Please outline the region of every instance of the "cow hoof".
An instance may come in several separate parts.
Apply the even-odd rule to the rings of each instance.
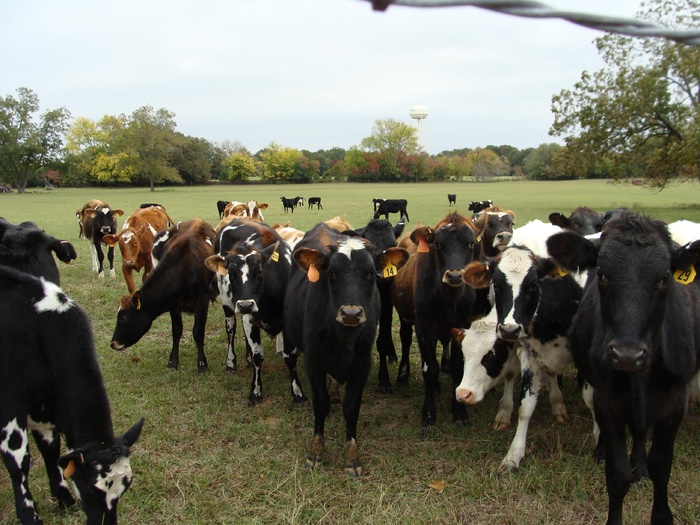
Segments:
[[[306,397],[302,394],[303,395],[294,395],[292,396],[294,404],[301,404],[305,402],[306,401]]]
[[[555,415],[555,421],[559,424],[563,424],[567,421],[568,417],[568,414],[559,414]]]
[[[59,504],[59,508],[64,510],[70,508],[74,506],[76,502],[72,496],[67,490],[62,488],[61,490],[61,494],[57,496],[57,499]]]
[[[179,362],[177,361],[169,361],[167,365],[167,368],[177,370],[179,366]]]
[[[344,456],[345,460],[344,465],[344,469],[347,474],[352,477],[362,477],[362,467],[359,458],[359,452],[356,440],[353,438],[345,443]]]
[[[249,396],[249,399],[248,406],[253,406],[258,403],[262,401],[262,395],[258,394],[253,394],[252,392]]]
[[[397,377],[396,382],[397,384],[408,385],[410,376],[407,374],[400,374]]]
[[[468,416],[466,417],[459,417],[455,418],[452,422],[454,426],[463,428],[467,428],[471,426],[471,422]]]
[[[325,443],[324,436],[317,434],[313,436],[313,437],[310,443],[306,460],[306,467],[310,470],[314,470],[322,462],[322,458],[325,447]]]
[[[438,432],[434,423],[432,424],[424,424],[421,431],[423,439],[424,438],[429,438],[433,436]]]
[[[201,374],[205,374],[208,370],[208,366],[205,364],[199,364],[198,367],[198,373]]]
[[[234,375],[237,371],[237,367],[233,366],[226,366],[225,371],[225,373]]]
[[[510,426],[510,421],[503,421],[495,420],[492,427],[493,430],[500,431],[508,429]]]
[[[498,474],[506,474],[514,471],[518,469],[518,465],[517,465],[513,462],[508,460],[504,460],[499,467],[498,472]]]
[[[392,385],[379,385],[377,391],[380,394],[387,394],[385,395],[393,394],[393,390],[391,386]]]

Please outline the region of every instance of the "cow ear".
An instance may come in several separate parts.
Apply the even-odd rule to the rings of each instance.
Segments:
[[[390,247],[377,256],[375,260],[376,260],[377,273],[380,277],[387,278],[395,276],[400,268],[405,264],[409,257],[408,251],[402,248],[394,247]]]
[[[223,276],[227,275],[228,269],[226,265],[226,259],[217,254],[207,257],[205,260],[205,266],[210,270]]]
[[[558,212],[551,212],[548,217],[551,224],[558,226],[564,229],[570,229],[570,222],[567,217],[565,217],[562,213]]]
[[[262,210],[264,210],[268,208],[268,203],[261,203],[263,204],[258,204],[258,208]]]
[[[683,284],[688,284],[694,281],[697,277],[697,272],[696,267],[700,262],[700,240],[696,240],[688,243],[674,251],[671,258],[671,268],[674,273],[675,280]]]
[[[63,471],[63,475],[65,479],[69,479],[74,474],[76,467],[82,465],[85,461],[83,452],[79,449],[76,449],[60,457],[58,461],[58,465]]]
[[[465,334],[466,330],[459,328],[452,328],[451,331],[451,335],[452,341],[453,341],[458,344],[461,344],[465,336]]]
[[[295,261],[300,268],[306,272],[308,272],[310,267],[312,266],[317,269],[322,269],[326,266],[326,261],[322,253],[316,250],[309,248],[300,248],[295,251],[293,256]]]
[[[421,247],[421,240],[425,243],[430,244],[434,239],[434,233],[431,228],[427,227],[417,227],[411,232],[410,237],[411,241],[415,244]]]
[[[543,279],[548,277],[553,280],[560,278],[566,275],[568,272],[557,264],[552,258],[548,258],[532,257],[535,261],[535,265],[538,279]]]
[[[145,421],[143,417],[137,422],[128,430],[121,436],[117,438],[117,444],[125,446],[128,449],[135,444],[139,437],[142,431]]]
[[[73,245],[69,241],[63,240],[56,240],[53,244],[51,248],[54,253],[58,259],[67,264],[69,264],[73,260],[77,259],[77,253]]]
[[[492,264],[474,261],[467,265],[463,273],[463,281],[475,289],[483,289],[488,288],[493,274]]]
[[[113,246],[118,243],[118,235],[114,234],[107,234],[102,237],[103,242],[110,246]]]
[[[122,216],[124,213],[124,211],[119,209],[112,211],[113,215],[117,217]]]
[[[131,306],[132,302],[132,297],[129,295],[123,295],[120,299],[120,308],[124,309],[128,309]]]
[[[276,241],[273,245],[271,245],[266,248],[261,252],[263,260],[263,264],[269,261],[275,262],[275,263],[279,261],[279,257],[280,255],[278,250],[280,245],[280,241]]]
[[[594,243],[576,233],[567,231],[555,234],[549,237],[546,242],[548,252],[553,259],[564,268],[570,271],[581,271],[596,267],[597,262],[598,248]]]

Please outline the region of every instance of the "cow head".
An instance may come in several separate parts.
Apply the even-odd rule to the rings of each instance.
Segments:
[[[474,227],[477,238],[482,254],[488,259],[492,259],[505,249],[512,239],[515,222],[515,213],[509,210],[505,211],[487,211],[489,210],[478,213],[474,222]]]
[[[137,258],[140,253],[150,253],[152,247],[150,242],[145,242],[144,235],[148,226],[144,223],[137,229],[133,229],[128,227],[123,229],[119,234],[108,234],[103,236],[103,242],[111,246],[118,244],[122,255],[122,262],[125,267],[135,267]]]
[[[138,289],[132,296],[128,295],[121,296],[120,305],[117,315],[117,322],[110,346],[113,350],[123,350],[135,344],[147,333],[151,326],[153,317],[142,309],[142,297],[141,293]]]
[[[664,319],[669,294],[685,294],[682,289],[684,276],[693,275],[700,259],[700,242],[696,241],[680,248],[673,248],[665,223],[625,209],[607,222],[599,240],[594,242],[569,232],[555,234],[546,243],[552,257],[568,269],[595,269],[597,274],[586,291],[597,297],[603,336],[603,357],[614,369],[622,371],[638,371],[649,367],[655,337]],[[684,297],[678,301],[686,303],[688,299]],[[684,312],[675,312],[682,316]]]
[[[96,444],[75,449],[60,458],[59,463],[65,478],[71,481],[86,513],[88,525],[98,524],[105,525],[117,525],[117,505],[120,497],[128,488],[132,481],[132,471],[129,460],[130,450],[140,436],[144,423],[143,418],[117,439],[111,447],[102,448]]]
[[[550,213],[549,218],[550,223],[583,236],[590,235],[601,232],[604,221],[604,216],[588,207],[578,207],[567,217],[561,213],[557,212]]]
[[[107,205],[98,205],[97,207],[86,209],[86,216],[93,221],[93,231],[103,235],[117,232],[117,217],[122,216],[124,212],[121,210],[113,210]]]

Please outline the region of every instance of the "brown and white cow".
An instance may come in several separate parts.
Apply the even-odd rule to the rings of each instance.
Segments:
[[[111,246],[118,244],[122,255],[122,270],[127,286],[129,294],[133,294],[135,290],[133,271],[140,272],[143,268],[142,283],[153,270],[154,265],[151,253],[154,237],[157,233],[170,227],[173,223],[165,210],[162,206],[151,206],[136,210],[127,218],[119,234],[108,234],[103,237],[103,241]]]
[[[104,256],[101,245],[106,244],[103,239],[104,235],[117,233],[117,217],[121,216],[124,212],[118,209],[112,210],[108,204],[98,200],[92,200],[87,202],[84,206],[76,211],[76,216],[81,226],[81,230],[85,238],[91,243],[92,269],[97,272],[99,278],[104,278],[104,267],[103,269]],[[114,255],[114,246],[108,246],[107,255],[110,267],[110,277],[114,278],[115,274],[113,261]]]
[[[239,217],[237,218],[246,217],[261,222],[265,221],[262,211],[268,208],[268,203],[259,203],[255,200],[250,200],[246,202],[232,201],[225,206],[223,216],[223,220],[230,216]]]

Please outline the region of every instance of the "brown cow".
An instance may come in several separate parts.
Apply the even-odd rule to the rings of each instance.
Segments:
[[[259,203],[255,200],[251,200],[247,202],[231,201],[225,207],[223,215],[224,219],[230,216],[239,217],[246,217],[260,222],[264,222],[264,218],[261,211],[268,208],[268,203]]]
[[[151,254],[155,234],[170,227],[173,223],[165,210],[162,206],[151,206],[136,210],[127,218],[119,234],[108,234],[103,237],[103,241],[112,246],[118,243],[122,257],[122,270],[127,286],[129,294],[133,294],[135,290],[133,271],[140,272],[143,268],[142,283],[153,269],[154,265]]]
[[[98,277],[103,279],[104,275],[103,263],[104,261],[104,255],[102,251],[102,244],[106,244],[102,238],[107,234],[114,234],[117,230],[117,218],[125,213],[121,210],[112,210],[107,203],[97,200],[92,200],[76,211],[76,216],[81,226],[81,231],[84,237],[91,243],[92,265],[92,269],[98,272]],[[114,278],[115,274],[113,264],[114,247],[110,246],[107,251],[107,256],[110,267],[110,277]]]

